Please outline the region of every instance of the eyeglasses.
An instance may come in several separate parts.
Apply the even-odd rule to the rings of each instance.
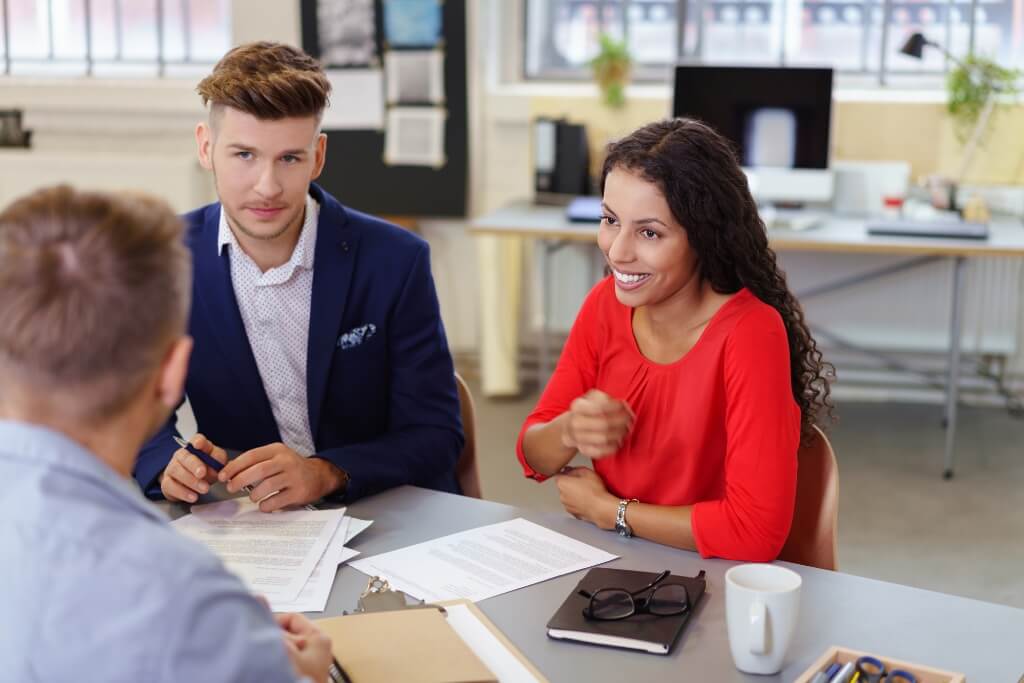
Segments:
[[[671,573],[666,569],[647,585],[638,590],[630,591],[623,588],[605,587],[591,593],[583,589],[577,592],[590,600],[587,607],[582,612],[587,619],[609,621],[625,619],[636,614],[648,613],[655,616],[673,616],[682,614],[690,610],[690,599],[686,588],[683,584],[669,583],[662,583]]]

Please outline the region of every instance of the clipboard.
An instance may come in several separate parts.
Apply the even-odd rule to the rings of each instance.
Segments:
[[[497,678],[445,620],[445,615],[434,609],[421,608],[354,614],[314,621],[332,639],[332,651],[351,683],[371,683],[396,680],[425,683],[485,683],[498,682]],[[443,607],[464,606],[539,683],[550,683],[547,679],[472,601],[454,600],[435,603]]]
[[[469,610],[497,639],[534,677],[540,683],[551,683],[534,665],[512,642],[472,601],[462,599],[435,603],[442,606],[465,605]]]
[[[407,681],[411,683],[498,683],[495,676],[447,623],[445,615],[437,609],[401,609],[397,610],[353,614],[314,621],[318,627],[331,638],[333,655],[340,664],[346,677],[354,683],[390,683],[394,681]]]

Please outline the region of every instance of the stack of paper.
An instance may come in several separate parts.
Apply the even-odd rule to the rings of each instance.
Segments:
[[[428,602],[461,599],[478,601],[612,560],[617,556],[521,518],[468,530],[390,552],[354,561],[350,566],[366,574],[384,577],[392,587]]]
[[[251,590],[267,599],[273,611],[321,611],[325,608],[338,566],[359,553],[344,546],[347,542],[371,523],[345,516],[345,509],[288,511],[269,514],[259,511],[258,506],[248,499],[242,498],[191,507],[193,512],[171,523],[179,532],[202,543],[221,558],[227,568],[239,576]]]

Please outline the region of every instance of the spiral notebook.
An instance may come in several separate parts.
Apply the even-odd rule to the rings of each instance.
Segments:
[[[681,614],[672,616],[657,616],[649,614],[638,614],[619,621],[598,621],[587,619],[583,613],[590,601],[580,591],[592,594],[600,589],[614,587],[633,591],[641,589],[657,577],[658,573],[598,567],[590,570],[576,586],[547,624],[547,635],[555,639],[568,640],[644,651],[655,654],[668,654],[690,620],[706,589],[706,583],[703,570],[695,577],[670,575],[661,584],[681,584],[686,587],[690,601],[690,609]]]

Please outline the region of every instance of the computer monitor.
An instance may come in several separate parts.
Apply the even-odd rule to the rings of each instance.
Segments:
[[[675,71],[673,115],[701,119],[735,144],[755,198],[759,201],[784,203],[829,202],[832,197],[832,175],[829,169],[830,123],[833,73],[831,68],[791,68],[679,65]]]

